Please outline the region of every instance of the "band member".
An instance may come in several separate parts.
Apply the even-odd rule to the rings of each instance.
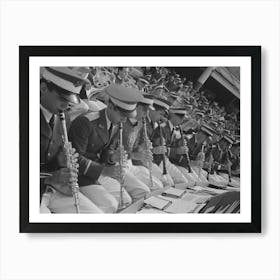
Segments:
[[[225,135],[220,139],[216,145],[214,145],[213,152],[213,159],[214,163],[213,170],[209,176],[209,182],[214,185],[224,186],[231,182],[232,176],[231,172],[232,166],[232,160],[233,156],[231,150],[232,146],[234,143],[234,139],[232,139],[232,137]],[[224,177],[224,171],[226,173],[228,173]],[[222,170],[223,172],[223,173],[220,173]]]
[[[146,127],[147,117],[150,110],[154,110],[153,103],[153,97],[149,94],[143,94],[143,99],[138,103],[137,108],[137,115],[135,119],[127,119],[124,125],[124,142],[125,148],[128,153],[129,162],[130,166],[130,171],[140,180],[145,183],[149,187],[151,191],[159,189],[163,187],[162,182],[156,177],[152,175],[153,154],[151,150],[152,148],[152,144],[147,134]]]
[[[129,68],[127,67],[118,67],[117,72],[115,76],[115,79],[114,83],[119,84],[125,83],[128,79],[129,72]]]
[[[183,107],[172,107],[169,109],[168,120],[165,125],[164,128],[164,135],[169,147],[168,154],[170,159],[174,159],[174,163],[177,156],[184,155],[188,152],[187,147],[180,145],[177,144],[178,139],[181,139],[181,134],[179,128],[179,127],[182,123],[187,113],[185,108]]]
[[[78,174],[77,165],[74,164],[71,168],[66,168],[66,156],[62,149],[62,143],[63,128],[59,119],[58,114],[80,103],[79,96],[82,85],[87,81],[77,75],[70,69],[66,67],[47,67],[41,69],[40,90],[40,153],[41,181],[41,212],[64,213],[75,213],[76,211],[70,185],[77,180]],[[101,213],[115,210],[117,206],[117,202],[102,186],[93,185],[85,187],[85,191],[94,195],[98,201],[98,205],[86,197],[81,190],[78,194],[80,213]],[[78,155],[73,148],[70,152],[73,163],[77,161]],[[66,122],[69,126],[69,117],[66,112]]]
[[[134,88],[127,88],[121,85],[116,84],[112,84],[104,90],[106,94],[106,100],[107,108],[97,112],[90,112],[75,119],[71,126],[69,136],[74,146],[79,153],[79,161],[80,169],[79,182],[80,186],[86,185],[98,181],[104,185],[102,179],[110,177],[115,179],[119,179],[119,172],[120,168],[116,165],[120,162],[120,158],[123,156],[119,147],[114,147],[113,139],[118,132],[119,124],[125,122],[127,118],[135,118],[137,114],[136,109],[137,103],[143,98],[141,92]],[[126,169],[124,181],[124,188],[129,194],[134,201],[146,196],[150,191],[147,186]],[[115,192],[117,187],[110,184],[108,191],[116,195],[119,191]]]
[[[150,111],[150,117],[151,121],[147,123],[147,128],[148,134],[153,144],[154,161],[162,170],[166,170],[168,174],[171,179],[173,185],[177,183],[188,183],[188,181],[182,173],[178,168],[168,160],[170,154],[169,139],[166,138],[170,136],[164,135],[164,127],[166,126],[168,114],[168,111],[170,107],[170,102],[164,99],[159,97],[154,97],[154,103],[155,111]],[[155,169],[155,174],[158,174],[157,170]]]
[[[205,166],[206,161],[208,165],[209,161],[210,162],[208,149],[213,143],[214,136],[215,132],[211,127],[205,124],[201,124],[197,129],[193,137],[188,141],[189,155],[192,162],[192,170],[196,177],[196,185],[205,186],[209,185],[209,175],[207,171],[203,169]]]
[[[141,77],[140,76],[137,80],[137,86],[140,91],[147,92],[148,90],[149,85],[150,85],[148,81],[148,80],[145,79]]]
[[[231,169],[232,167],[232,174],[240,176],[240,141],[238,140],[236,140],[232,145],[231,149],[230,150],[232,155],[231,159],[232,163]]]
[[[114,83],[116,84],[120,84],[126,87],[133,88],[139,89],[138,88],[137,84],[135,80],[130,74],[130,68],[128,67],[118,67],[117,73],[115,76]]]
[[[197,158],[199,152],[201,152],[202,147],[203,143],[207,142],[209,141],[209,137],[213,137],[213,136],[215,132],[213,128],[208,125],[204,124],[199,124],[195,130],[194,138],[193,136],[188,143],[189,151],[189,155],[191,159],[195,161]]]
[[[145,120],[147,137],[151,142],[152,149],[153,155],[153,161],[151,171],[152,169],[152,175],[162,182],[163,186],[167,186],[168,185],[173,186],[174,182],[169,174],[163,174],[163,168],[159,166],[160,162],[160,159],[155,160],[156,157],[160,157],[158,153],[166,151],[166,146],[154,147],[153,145],[152,138],[156,128],[158,127],[158,123],[166,120],[166,110],[169,108],[170,104],[168,101],[164,100],[164,102],[157,101],[157,98],[153,95],[150,94],[145,97],[153,100],[153,106],[155,110],[150,110],[148,115],[147,115]],[[138,139],[143,141],[137,144],[143,147],[144,143],[143,138]],[[139,134],[144,135],[143,131]],[[139,160],[138,162],[134,164],[139,164]],[[144,130],[144,127],[141,129]]]
[[[186,186],[190,187],[195,185],[196,177],[192,170],[190,166],[190,161],[188,152],[190,152],[185,141],[181,126],[184,120],[187,113],[186,109],[183,107],[176,107],[172,106],[169,110],[168,120],[166,124],[163,129],[164,134],[168,147],[168,154],[170,162],[176,166],[176,167],[185,177],[187,179]]]

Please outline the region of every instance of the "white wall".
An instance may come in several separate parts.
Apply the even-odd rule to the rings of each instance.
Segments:
[[[0,254],[1,260],[0,279],[180,279],[280,279],[279,260],[279,175],[279,104],[279,14],[280,2],[276,0],[218,1],[150,1],[135,2],[97,1],[9,1],[1,0],[0,5],[1,66],[0,101],[1,152],[0,197]],[[18,45],[103,45],[109,45],[245,45],[262,45],[262,91],[263,137],[262,141],[263,155],[262,159],[263,175],[262,179],[263,223],[263,234],[257,234],[102,234],[19,234],[19,190],[18,109]]]

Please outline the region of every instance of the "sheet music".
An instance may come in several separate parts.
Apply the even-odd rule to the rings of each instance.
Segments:
[[[227,192],[227,190],[225,189],[219,189],[208,187],[202,187],[205,189],[202,191],[208,191],[213,192],[217,194],[221,194]]]
[[[198,186],[196,186],[192,189],[196,191],[196,193],[200,193],[199,192],[211,195],[215,195],[220,194],[227,192],[227,190],[221,189],[217,189],[204,186],[205,187]]]
[[[188,193],[190,192],[186,193],[185,193],[181,199],[186,201],[190,201],[195,203],[198,204],[204,203],[212,197],[212,195],[204,195],[206,194],[201,195],[198,193],[199,194]]]
[[[170,205],[170,201],[163,199],[153,196],[149,197],[148,199],[144,200],[144,203],[151,206],[161,210],[165,208],[169,203]]]
[[[198,204],[204,203],[209,200],[212,196],[213,195],[197,194],[189,193],[185,193],[182,197],[181,199],[185,201],[187,201],[192,202]],[[172,201],[178,200],[178,198],[174,198],[166,196],[159,195],[158,197],[164,199],[168,200],[174,202]]]
[[[173,202],[174,201],[178,199],[178,198],[171,197],[167,196],[158,195],[158,199],[159,198]]]
[[[171,187],[171,188],[168,189],[163,192],[163,194],[171,195],[177,197],[181,197],[185,192],[185,190],[177,189]]]
[[[177,199],[173,201],[172,204],[165,209],[166,212],[171,213],[177,214],[180,213],[191,213],[196,209],[197,205],[196,203],[190,202],[185,201],[181,199]]]

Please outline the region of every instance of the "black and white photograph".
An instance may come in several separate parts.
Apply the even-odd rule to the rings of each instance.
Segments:
[[[86,66],[82,67],[40,67],[40,164],[41,192],[40,213],[130,213],[143,214],[166,213],[240,213],[240,69],[236,67],[172,67],[103,67]]]
[[[139,228],[144,222],[149,228],[141,227],[142,230],[166,231],[169,223],[176,223],[180,226],[195,223],[191,230],[195,231],[198,224],[212,223],[212,231],[241,230],[233,224],[251,222],[259,201],[253,206],[252,196],[258,191],[258,185],[251,189],[251,149],[258,156],[258,146],[251,146],[251,103],[259,99],[251,99],[251,78],[257,71],[257,65],[252,67],[250,52],[258,57],[260,48],[232,47],[196,47],[110,47],[106,48],[74,47],[27,47],[21,46],[22,66],[29,70],[29,110],[28,127],[36,137],[29,138],[30,155],[29,200],[29,221],[38,223],[64,222],[85,224],[98,223],[105,227],[117,223],[113,230],[127,231],[121,224],[128,223]],[[49,50],[57,56],[32,56],[32,52],[47,54]],[[24,61],[26,51],[30,53],[28,65]],[[26,194],[22,184],[22,206]],[[83,54],[86,49],[91,56]],[[68,56],[73,50],[76,55]],[[23,88],[26,80],[22,77]],[[157,227],[161,223],[165,229]]]

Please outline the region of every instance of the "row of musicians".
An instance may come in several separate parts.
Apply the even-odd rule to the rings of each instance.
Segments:
[[[75,211],[70,184],[73,180],[77,180],[80,187],[79,197],[81,213],[115,213],[118,209],[120,198],[119,167],[120,157],[124,156],[119,146],[119,122],[124,123],[123,141],[127,159],[124,168],[125,169],[123,200],[126,205],[146,196],[149,192],[161,188],[167,184],[182,183],[193,185],[197,181],[201,180],[197,173],[188,171],[182,161],[181,166],[172,164],[187,154],[188,149],[185,145],[174,146],[175,134],[173,128],[181,124],[186,113],[184,108],[170,108],[168,101],[148,95],[143,95],[138,90],[124,87],[120,85],[112,85],[106,88],[106,107],[98,112],[89,111],[79,116],[71,123],[69,131],[69,138],[73,145],[72,158],[79,164],[78,168],[66,168],[66,161],[62,148],[62,128],[57,116],[60,111],[64,111],[72,104],[78,103],[79,87],[74,86],[73,75],[50,67],[44,74],[41,80],[40,98],[41,104],[41,122],[40,143],[41,171],[47,172],[52,175],[41,180],[41,213],[74,213]],[[171,160],[165,160],[168,175],[162,176],[163,155],[167,155]],[[147,129],[145,134],[143,123]],[[153,160],[152,165],[147,164]]]

